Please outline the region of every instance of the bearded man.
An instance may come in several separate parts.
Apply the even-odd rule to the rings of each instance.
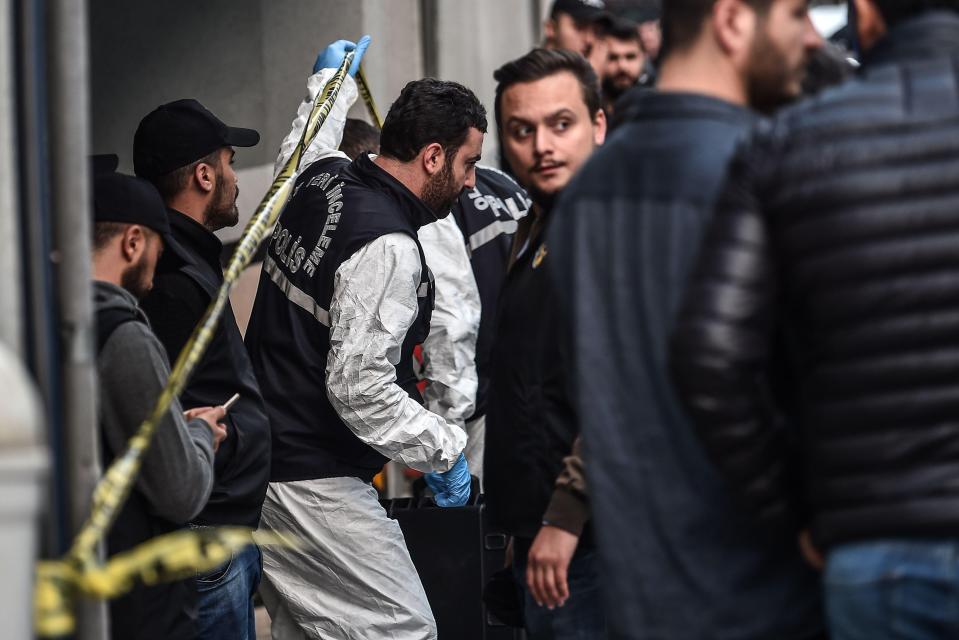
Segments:
[[[471,91],[460,84],[430,79],[409,82],[392,105],[383,125],[378,156],[361,153],[352,163],[338,148],[347,111],[358,93],[354,79],[347,76],[328,119],[303,155],[294,193],[281,215],[268,248],[246,339],[274,428],[271,480],[263,510],[263,527],[293,534],[299,547],[265,549],[263,597],[273,622],[273,638],[392,638],[398,640],[431,640],[438,635],[433,614],[398,524],[381,507],[371,481],[389,459],[423,471],[440,507],[460,506],[470,497],[470,475],[463,452],[467,439],[464,429],[423,407],[413,367],[413,348],[428,335],[436,285],[418,236],[419,228],[445,217],[464,188],[473,188],[486,125],[485,110]],[[276,167],[282,167],[301,137],[313,101],[349,50],[357,50],[350,73],[355,73],[368,39],[355,44],[339,40],[320,54],[308,83],[308,94],[281,149]]]
[[[733,499],[717,468],[710,462],[670,383],[667,354],[670,330],[691,268],[733,152],[758,118],[755,111],[767,111],[800,95],[805,61],[821,41],[810,23],[806,0],[673,0],[662,5],[666,44],[656,91],[634,92],[618,103],[621,124],[602,149],[597,151],[564,193],[549,236],[551,265],[562,296],[562,314],[572,323],[566,345],[572,354],[574,401],[580,418],[611,636],[642,639],[683,638],[797,639],[819,637],[823,629],[817,576],[805,565],[792,535],[765,535],[755,529],[750,514]],[[740,227],[737,237],[752,238],[750,228]]]
[[[604,108],[609,118],[613,116],[615,102],[628,91],[637,86],[647,87],[652,85],[655,79],[655,73],[650,72],[651,66],[642,46],[636,23],[624,18],[614,20],[607,34],[608,57],[602,81]]]
[[[175,361],[223,281],[220,257],[222,246],[213,231],[238,224],[237,177],[232,167],[234,147],[250,147],[260,140],[255,130],[229,127],[196,101],[187,99],[162,105],[142,119],[134,137],[134,168],[137,175],[153,183],[166,204],[173,241],[158,265],[152,293],[143,302],[143,307],[171,362]],[[209,347],[180,398],[185,408],[220,405],[238,392],[241,396],[224,420],[229,436],[215,457],[215,486],[206,507],[190,523],[194,526],[237,526],[257,528],[269,474],[270,426],[261,395],[232,308],[228,305]],[[252,544],[219,567],[196,578],[199,595],[199,638],[255,638],[253,598],[259,583],[261,571],[260,550]]]

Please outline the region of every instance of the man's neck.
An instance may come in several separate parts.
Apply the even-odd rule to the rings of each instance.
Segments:
[[[206,203],[195,198],[187,197],[181,195],[173,197],[166,202],[167,207],[176,211],[192,219],[199,224],[207,228],[205,222]]]
[[[669,54],[661,63],[656,88],[661,91],[700,94],[741,106],[748,106],[748,99],[745,82],[730,60],[719,51],[701,43],[686,50]]]
[[[106,282],[122,288],[122,268],[95,254],[92,266],[92,280]]]
[[[417,197],[421,199],[424,186],[424,180],[415,170],[410,163],[405,163],[395,159],[387,157],[383,155],[378,155],[373,161],[377,166],[402,184]]]

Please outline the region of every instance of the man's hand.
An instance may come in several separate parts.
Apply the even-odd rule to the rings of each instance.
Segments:
[[[355,76],[359,68],[363,56],[371,41],[370,35],[362,37],[357,44],[347,40],[339,40],[332,43],[319,53],[314,64],[313,73],[316,73],[326,68],[338,68],[342,62],[347,52],[355,51],[353,61],[348,72],[350,76]]]
[[[546,606],[550,609],[564,605],[569,596],[567,577],[568,567],[577,547],[579,537],[560,528],[545,524],[538,533],[528,553],[526,575],[527,584],[534,599],[540,606]]]
[[[449,471],[441,473],[431,472],[424,475],[424,480],[433,492],[436,504],[441,507],[456,507],[465,505],[470,498],[471,490],[471,477],[465,457],[461,452],[454,465]]]
[[[213,434],[213,449],[216,453],[220,444],[227,436],[226,426],[220,422],[226,415],[225,407],[219,406],[217,407],[201,407],[190,409],[184,412],[185,417],[189,420],[196,418],[200,419],[207,423]]]
[[[807,563],[817,570],[822,571],[825,565],[824,559],[820,551],[814,545],[812,541],[810,531],[806,529],[799,534],[799,546],[802,554]]]

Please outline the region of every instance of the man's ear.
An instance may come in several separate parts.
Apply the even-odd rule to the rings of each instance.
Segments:
[[[551,43],[555,40],[556,34],[556,21],[552,18],[548,18],[544,21],[543,30],[544,35],[544,39],[547,43]]]
[[[139,225],[131,224],[124,231],[121,235],[121,252],[125,260],[130,263],[135,263],[139,260],[145,249],[146,241],[146,235],[143,228]]]
[[[215,168],[210,164],[203,162],[199,162],[195,167],[192,176],[197,186],[197,188],[205,193],[209,193],[213,191],[216,185]]]
[[[759,19],[755,9],[743,0],[717,0],[714,5],[709,19],[711,30],[720,49],[734,60],[738,64],[746,64],[746,58],[750,55],[752,43],[755,37]]]
[[[597,146],[601,145],[604,143],[607,132],[607,121],[605,113],[602,109],[598,109],[593,119],[594,141]]]
[[[445,152],[441,144],[435,142],[425,146],[421,152],[421,160],[423,168],[427,175],[432,176],[440,172],[443,168],[445,161]]]
[[[872,0],[850,0],[855,3],[857,37],[862,51],[868,51],[887,33],[888,28],[882,15]]]

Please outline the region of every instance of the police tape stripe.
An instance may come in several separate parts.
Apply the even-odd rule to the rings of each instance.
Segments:
[[[276,533],[255,532],[244,528],[225,527],[212,529],[183,530],[156,537],[128,551],[116,554],[105,564],[84,572],[65,562],[40,562],[37,567],[37,585],[35,590],[34,615],[35,632],[41,637],[61,636],[72,632],[74,623],[71,614],[70,594],[78,591],[89,597],[108,599],[123,595],[138,581],[148,585],[184,579],[212,570],[224,564],[236,553],[252,542],[261,545],[282,545],[296,547],[296,542],[289,537]]]
[[[276,177],[247,226],[224,273],[224,282],[177,359],[169,378],[151,413],[128,442],[128,449],[112,463],[94,490],[91,512],[64,559],[38,563],[35,590],[35,622],[38,634],[47,637],[68,633],[73,629],[72,600],[79,593],[100,597],[114,597],[129,589],[135,577],[162,577],[169,574],[155,567],[157,562],[164,566],[168,555],[183,560],[182,568],[193,562],[193,571],[210,569],[222,563],[222,553],[213,553],[217,549],[234,549],[241,539],[226,530],[219,546],[209,546],[210,553],[195,552],[209,536],[195,531],[181,531],[164,538],[149,541],[101,566],[97,563],[96,548],[114,521],[130,493],[157,426],[166,415],[174,398],[180,394],[211,341],[217,324],[228,302],[230,290],[276,222],[293,188],[302,155],[328,117],[354,57],[354,52],[348,52],[339,68],[317,97],[301,139],[288,160]],[[245,540],[240,546],[250,543],[250,532],[246,531]],[[278,543],[279,538],[264,539],[264,543]],[[166,554],[158,558],[157,549]]]
[[[367,81],[364,68],[361,64],[356,77],[359,92],[366,105],[374,125],[379,129],[382,129],[383,121],[377,108]]]

